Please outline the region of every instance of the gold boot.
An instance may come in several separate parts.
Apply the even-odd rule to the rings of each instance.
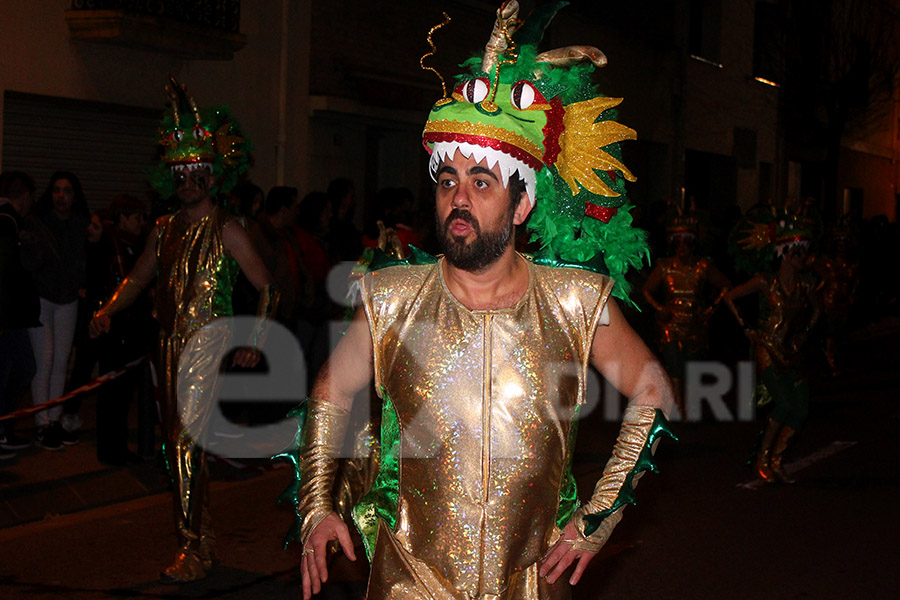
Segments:
[[[160,583],[172,584],[185,583],[199,580],[206,577],[206,571],[203,566],[203,562],[196,548],[194,540],[186,540],[179,551],[173,563],[162,572],[160,578]]]
[[[210,523],[208,512],[204,512],[199,543],[197,549],[197,553],[201,561],[203,569],[207,571],[211,569],[216,560],[215,553],[215,547],[216,537]]]
[[[782,464],[783,454],[796,431],[792,428],[785,425],[780,430],[772,448],[770,463],[771,470],[774,474],[777,480],[786,484],[792,484],[796,482],[784,469]]]
[[[771,467],[771,449],[777,433],[780,427],[779,423],[770,418],[762,438],[754,466],[757,476],[767,483],[777,483],[776,475]]]

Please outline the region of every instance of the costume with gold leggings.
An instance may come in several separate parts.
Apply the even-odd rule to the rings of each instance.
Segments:
[[[817,318],[818,313],[810,301],[815,283],[807,276],[799,277],[793,290],[788,294],[775,274],[762,275],[767,286],[760,296],[759,342],[754,345],[754,350],[759,378],[758,399],[761,404],[773,403],[772,418],[795,429],[799,428],[805,420],[808,412],[809,388],[805,370],[802,366],[803,356],[801,352],[809,331]]]
[[[760,324],[754,348],[758,372],[757,399],[760,404],[772,404],[772,410],[763,431],[754,467],[760,477],[767,482],[793,483],[794,479],[782,465],[783,455],[795,433],[808,417],[809,385],[805,370],[802,366],[803,356],[801,351],[811,329],[818,319],[819,311],[813,299],[813,281],[805,275],[799,275],[790,293],[785,289],[777,274],[761,274],[766,286],[760,296]]]
[[[204,521],[208,522],[208,474],[202,436],[207,424],[210,406],[214,399],[216,381],[221,359],[227,350],[228,335],[226,326],[203,328],[217,317],[231,315],[231,294],[239,269],[236,262],[225,252],[222,236],[223,227],[235,216],[215,207],[208,216],[196,223],[187,223],[176,214],[161,218],[157,223],[158,284],[155,314],[161,325],[158,362],[160,399],[166,458],[175,494],[176,525],[185,540],[199,540],[207,534]]]
[[[362,298],[374,344],[375,386],[383,402],[380,469],[371,490],[353,510],[372,565],[367,598],[503,599],[510,600],[567,598],[571,592],[564,578],[551,585],[538,575],[540,561],[574,515],[583,548],[599,548],[618,519],[616,514],[605,527],[581,521],[584,515],[621,508],[610,504],[579,506],[571,466],[578,411],[585,401],[586,376],[595,328],[609,324],[605,307],[613,284],[608,278],[578,269],[541,266],[528,261],[530,281],[526,293],[513,308],[470,311],[449,292],[438,264],[391,267],[367,274],[361,282]],[[328,457],[340,446],[342,412],[329,403],[312,399],[300,466],[298,510],[303,522],[299,535],[304,544],[315,524],[331,510]],[[648,430],[657,411],[644,407],[650,416],[642,432]],[[646,443],[646,434],[637,443],[636,457]]]
[[[201,566],[185,560],[186,553],[194,553],[206,569],[210,565],[212,540],[208,512],[208,474],[203,444],[210,409],[216,399],[216,382],[222,359],[230,348],[230,329],[227,322],[215,322],[216,318],[232,314],[232,290],[239,271],[236,261],[226,253],[222,237],[224,227],[237,216],[215,206],[210,213],[198,222],[190,223],[178,213],[161,217],[156,224],[157,237],[156,242],[158,273],[155,315],[160,325],[159,345],[157,354],[158,388],[165,456],[173,485],[176,525],[184,541],[183,552],[173,569],[195,571]],[[100,312],[112,315],[128,304],[139,286],[126,278]],[[258,317],[268,316],[277,304],[277,293],[269,286],[261,291]],[[191,574],[172,572],[173,577],[186,577]]]

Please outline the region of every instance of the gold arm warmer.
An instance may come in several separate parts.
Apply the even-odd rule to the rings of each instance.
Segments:
[[[118,286],[112,295],[102,307],[96,311],[95,315],[104,314],[111,317],[127,308],[135,302],[144,289],[143,285],[135,281],[131,277],[126,277]]]
[[[332,494],[339,455],[349,419],[349,411],[326,401],[310,398],[303,447],[299,462],[300,487],[298,493],[297,513],[302,523],[300,530],[300,542],[305,546],[311,532],[327,515],[334,511]]]
[[[633,490],[645,470],[658,471],[651,457],[662,433],[675,439],[661,410],[645,406],[632,406],[626,409],[618,438],[611,457],[605,467],[603,475],[596,485],[591,499],[577,510],[572,520],[579,535],[573,543],[574,549],[596,552],[602,548],[621,519],[624,505],[635,503]]]
[[[250,345],[255,348],[259,348],[263,343],[268,329],[268,320],[275,314],[278,304],[280,298],[280,294],[274,285],[270,284],[259,290],[259,298],[256,315],[257,319],[251,334]]]

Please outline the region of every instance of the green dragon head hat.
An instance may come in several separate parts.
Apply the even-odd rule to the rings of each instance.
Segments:
[[[783,208],[764,203],[750,208],[731,233],[729,243],[729,250],[734,258],[736,268],[748,274],[766,272],[772,269],[776,258],[783,257],[785,253],[794,248],[808,248],[816,243],[821,234],[821,221],[811,205],[797,200],[791,200]]]
[[[209,167],[216,181],[211,192],[213,196],[226,193],[237,183],[239,175],[250,167],[250,144],[226,106],[199,109],[187,90],[172,77],[166,88],[170,101],[170,106],[159,126],[157,146],[161,161],[150,174],[150,183],[162,198],[169,198],[175,194],[173,170],[186,168],[191,170]]]
[[[636,179],[622,162],[619,142],[637,138],[633,130],[617,122],[615,108],[623,99],[600,96],[591,80],[592,71],[606,64],[606,57],[598,49],[587,46],[573,46],[540,53],[536,50],[546,26],[566,1],[540,6],[526,22],[518,19],[518,2],[511,0],[502,4],[483,56],[466,61],[469,72],[458,77],[456,88],[433,105],[423,132],[423,143],[431,156],[429,166],[433,179],[441,163],[457,151],[480,162],[486,159],[489,167],[499,164],[505,186],[513,173],[525,181],[527,197],[533,208],[527,227],[542,247],[536,258],[551,262],[589,266],[610,275],[616,282],[614,295],[627,299],[628,285],[624,277],[630,268],[639,268],[647,255],[646,233],[632,227],[625,191],[625,182]]]

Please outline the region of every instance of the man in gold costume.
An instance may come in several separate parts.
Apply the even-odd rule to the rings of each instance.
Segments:
[[[657,313],[660,337],[658,343],[663,362],[672,381],[677,407],[685,417],[684,392],[686,365],[693,360],[703,360],[709,348],[708,323],[714,309],[731,284],[710,259],[698,256],[694,252],[698,234],[698,223],[694,217],[680,214],[669,222],[666,228],[668,242],[673,252],[671,257],[659,259],[642,288],[643,297]]]
[[[161,217],[149,234],[145,249],[135,266],[91,321],[92,337],[108,331],[111,318],[130,305],[153,280],[157,280],[155,316],[160,326],[159,350],[156,360],[164,451],[173,484],[176,524],[182,542],[174,562],[162,572],[161,582],[176,583],[201,579],[212,566],[214,538],[208,512],[208,473],[203,443],[210,410],[216,400],[216,383],[223,356],[230,350],[230,328],[218,318],[232,315],[231,292],[241,270],[260,293],[257,326],[247,344],[234,355],[235,365],[253,367],[260,359],[257,345],[266,321],[278,304],[271,278],[238,217],[216,200],[248,165],[239,128],[223,107],[200,112],[182,87],[173,81],[169,89],[173,113],[162,122],[160,144],[163,160],[152,182],[163,197],[176,196],[181,206],[175,213]]]
[[[544,70],[526,39],[511,38],[518,25],[515,1],[502,6],[486,57],[469,78],[433,107],[424,135],[436,188],[436,224],[445,254],[436,258],[417,252],[401,264],[368,272],[360,281],[361,308],[312,389],[296,451],[284,454],[297,462],[298,479],[292,491],[298,514],[304,599],[310,598],[327,578],[326,548],[333,539],[355,561],[349,529],[334,510],[333,483],[353,396],[373,381],[382,405],[379,474],[353,512],[371,563],[367,599],[565,599],[620,519],[624,504],[633,502],[633,487],[643,471],[653,467],[652,453],[660,435],[668,434],[665,416],[672,404],[671,388],[663,369],[627,322],[612,296],[621,291],[613,280],[559,253],[528,257],[514,251],[514,226],[558,213],[557,202],[576,199],[576,190],[555,197],[552,178],[562,177],[579,157],[609,161],[619,173],[593,181],[582,171],[575,177],[598,192],[578,197],[579,216],[556,224],[569,232],[579,227],[585,239],[608,234],[609,251],[616,240],[644,238],[632,229],[622,193],[626,169],[611,155],[618,154],[617,141],[633,133],[603,114],[600,128],[606,132],[593,147],[568,147],[574,156],[549,160],[562,129],[547,136],[546,119],[563,126],[565,110],[574,118],[565,127],[572,140],[592,127],[602,111],[565,96],[545,99],[546,83],[581,60],[549,62]],[[613,454],[589,501],[579,504],[571,467],[578,413],[586,401],[586,374],[592,365],[630,399]],[[597,65],[603,55],[593,47],[570,49]],[[535,81],[536,68],[548,79]],[[618,269],[608,261],[597,268]],[[560,577],[574,565],[568,580]],[[583,84],[580,74],[570,85]]]
[[[774,272],[760,272],[727,292],[723,299],[753,345],[757,374],[757,402],[762,406],[771,405],[753,467],[758,477],[767,483],[794,483],[794,478],[783,466],[783,456],[794,436],[806,420],[809,406],[809,386],[804,351],[807,340],[820,315],[819,303],[815,293],[815,280],[807,271],[806,258],[813,235],[809,221],[799,214],[788,211],[769,216],[763,210],[747,218],[752,227],[743,227],[745,235],[741,243],[746,248],[758,247],[775,251],[777,266]],[[735,302],[748,295],[757,295],[759,299],[759,317],[755,327],[745,322]]]

